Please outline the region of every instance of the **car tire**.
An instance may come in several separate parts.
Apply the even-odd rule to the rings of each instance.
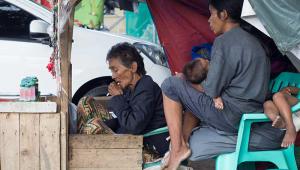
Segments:
[[[78,89],[76,93],[74,95],[72,99],[72,102],[76,105],[77,105],[80,99],[85,96],[91,96],[95,97],[102,96],[106,96],[107,92],[108,94],[108,90],[107,88],[110,83],[112,81],[111,77],[100,77],[102,78],[97,78],[90,81],[86,83]]]

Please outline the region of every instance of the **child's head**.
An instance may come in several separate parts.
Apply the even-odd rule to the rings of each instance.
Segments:
[[[182,71],[187,81],[188,81],[194,84],[199,84],[204,80],[206,79],[207,74],[208,70],[204,63],[206,63],[203,61],[207,59],[199,58],[194,60],[193,60],[184,65],[183,71]]]
[[[184,67],[182,72],[188,81],[194,84],[199,84],[206,78],[208,70],[209,60],[210,62],[211,51],[212,45],[208,43],[206,43],[198,46],[194,46],[192,49],[192,55],[191,55],[193,60],[187,63]]]

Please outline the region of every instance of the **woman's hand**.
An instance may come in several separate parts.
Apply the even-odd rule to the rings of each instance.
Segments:
[[[123,90],[122,89],[116,82],[111,82],[113,83],[110,83],[108,87],[108,91],[111,96],[122,95],[123,94]]]

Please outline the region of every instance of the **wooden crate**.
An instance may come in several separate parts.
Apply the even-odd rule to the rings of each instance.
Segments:
[[[142,136],[126,135],[86,135],[79,134],[75,135],[69,135],[69,169],[72,170],[130,170],[142,170],[142,154],[143,138]],[[95,101],[100,104],[106,107],[108,101],[112,97],[95,97]]]
[[[142,152],[143,138],[142,136],[124,135],[70,135],[69,138],[69,169],[72,170],[142,170]]]
[[[55,102],[0,102],[0,164],[1,170],[33,170],[37,169],[42,170],[57,170],[61,169],[60,137],[60,113],[57,113],[57,106]]]

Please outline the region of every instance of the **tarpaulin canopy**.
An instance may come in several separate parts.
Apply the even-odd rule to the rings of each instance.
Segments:
[[[209,13],[208,8],[208,4],[207,0],[147,0],[147,3],[152,15],[159,37],[162,46],[163,46],[168,57],[168,61],[170,68],[173,72],[181,72],[182,69],[185,63],[191,60],[191,50],[193,46],[198,45],[204,43],[212,43],[215,37],[214,33],[210,30],[208,21]]]
[[[244,0],[244,4],[242,14],[242,18],[272,38],[276,44],[278,48],[282,52],[287,55],[296,68],[300,71],[300,7],[300,0],[286,0],[282,1],[272,0]]]
[[[288,51],[296,47],[300,42],[300,1],[298,0],[271,1],[269,0],[249,0],[250,3],[260,20],[281,51]]]

